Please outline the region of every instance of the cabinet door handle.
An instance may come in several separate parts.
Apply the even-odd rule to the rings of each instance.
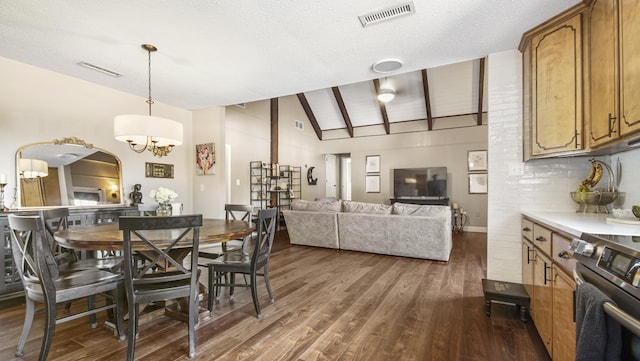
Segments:
[[[535,240],[541,242],[546,241],[546,240],[543,236],[539,236],[535,238]]]
[[[535,256],[534,249],[527,246],[528,251],[527,254],[527,264],[529,264],[535,260]]]
[[[528,227],[525,227],[521,230],[525,232],[529,232],[532,230]]]
[[[547,282],[551,282],[554,280],[548,279],[547,274],[548,274],[547,269],[551,270],[551,267],[547,265],[546,261],[544,264],[544,285],[547,285]]]
[[[608,122],[609,130],[608,128],[609,137],[611,137],[612,133],[615,133],[615,129],[614,129],[616,117],[612,117],[612,115],[610,112],[608,118]]]

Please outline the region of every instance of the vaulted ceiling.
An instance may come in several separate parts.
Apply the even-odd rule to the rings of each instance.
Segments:
[[[192,110],[295,95],[306,100],[324,136],[351,136],[351,127],[356,135],[368,124],[385,131],[409,120],[426,119],[424,125],[455,113],[473,114],[478,111],[480,59],[489,54],[517,48],[522,33],[576,3],[580,0],[495,0],[401,1],[395,0],[255,1],[83,0],[2,0],[0,4],[0,56],[141,96],[147,97],[147,54],[139,45],[146,43],[155,45],[159,49],[152,57],[153,98],[157,101]],[[363,26],[359,17],[384,8],[411,6],[411,12],[389,20]],[[396,89],[397,97],[382,108],[375,98],[375,81],[385,82],[385,77]],[[371,65],[387,57],[401,60],[402,67],[385,75],[375,72]],[[449,77],[459,71],[468,73],[470,81],[452,88]],[[82,61],[121,74],[115,77],[79,66]],[[451,91],[468,94],[468,99],[457,105],[450,104]],[[468,63],[457,70],[447,70],[446,64]],[[428,85],[431,105],[427,106],[424,90]],[[145,112],[147,104],[141,103],[141,113]],[[382,11],[383,17],[394,13]]]

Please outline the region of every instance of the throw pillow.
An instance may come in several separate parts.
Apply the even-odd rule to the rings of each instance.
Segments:
[[[392,207],[388,205],[361,202],[349,201],[344,201],[343,203],[345,212],[359,213],[380,214],[391,214]]]

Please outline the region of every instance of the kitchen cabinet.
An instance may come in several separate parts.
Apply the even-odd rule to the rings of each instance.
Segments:
[[[573,311],[574,305],[575,281],[558,267],[554,266],[553,273],[553,307],[552,311],[553,319],[552,335],[553,333],[552,348],[552,357],[554,361],[571,361],[575,360],[575,349],[576,339],[574,313]]]
[[[552,278],[552,263],[548,256],[544,255],[540,250],[536,250],[533,265],[533,295],[531,298],[531,316],[538,332],[549,354],[552,355],[552,337],[553,333],[552,329],[553,325],[552,312],[553,297]]]
[[[533,243],[531,242],[533,233],[533,222],[523,218],[522,221],[522,227],[521,231],[522,235],[522,283],[530,297],[533,295],[533,281],[535,249]]]
[[[545,224],[523,217],[521,223],[522,247],[522,274],[523,284],[531,299],[530,311],[531,317],[540,336],[549,354],[553,360],[575,360],[575,322],[573,318],[575,283],[569,275],[575,267],[575,260],[570,256],[569,248],[572,237]]]
[[[640,94],[640,46],[637,41],[640,31],[640,2],[633,0],[594,0],[587,13],[589,33],[588,38],[589,68],[587,81],[589,104],[587,115],[589,148],[596,149],[608,144],[627,138],[640,130],[640,105],[635,100]]]
[[[520,49],[523,53],[524,111],[525,126],[527,129],[525,140],[525,158],[545,157],[553,154],[579,151],[583,149],[583,21],[582,12],[586,9],[583,3],[556,17],[524,34]]]
[[[590,101],[588,101],[588,125],[587,140],[590,148],[597,147],[617,139],[618,135],[618,101],[619,97],[617,77],[618,71],[618,60],[616,0],[595,0],[587,13],[589,27],[588,46],[589,50],[588,81],[588,93]]]
[[[637,39],[640,39],[640,3],[636,0],[618,0],[619,27],[620,61],[620,106],[621,110],[620,133],[623,138],[640,132],[640,104],[637,100],[640,96],[640,44]]]

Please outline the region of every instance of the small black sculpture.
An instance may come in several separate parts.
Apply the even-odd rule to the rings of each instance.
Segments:
[[[312,172],[314,168],[315,167],[310,167],[307,172],[307,180],[309,185],[316,185],[317,183],[317,178],[313,178]]]
[[[142,200],[143,196],[141,192],[140,193],[141,188],[141,184],[135,184],[133,188],[135,189],[129,194],[129,198],[132,200],[132,204],[136,205],[137,204],[143,204]]]

